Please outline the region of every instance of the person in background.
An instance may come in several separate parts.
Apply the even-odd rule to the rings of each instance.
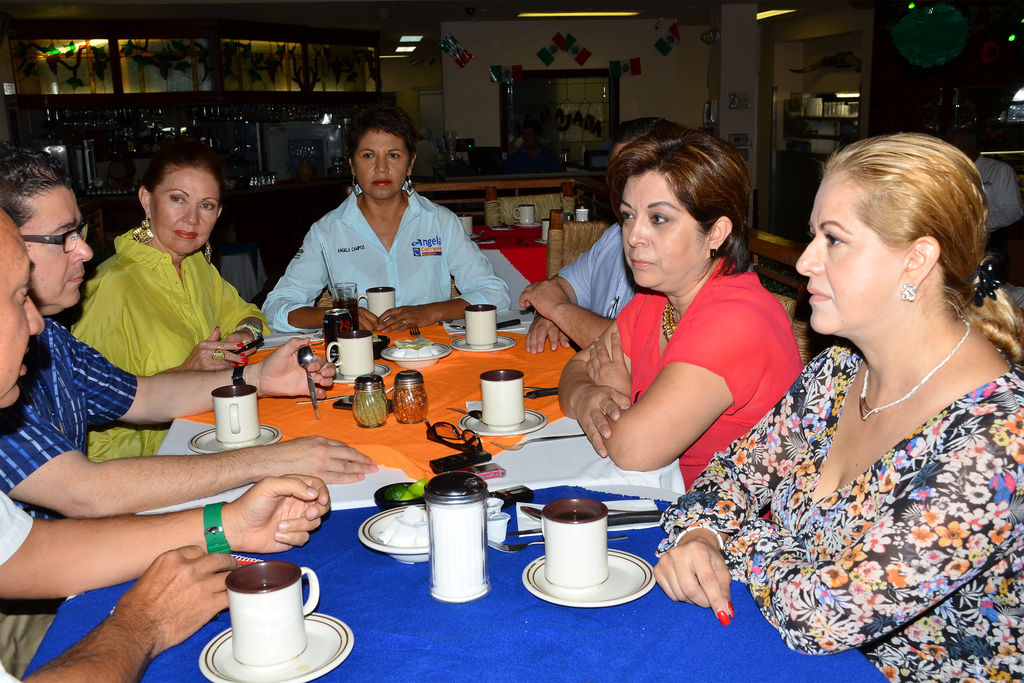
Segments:
[[[988,249],[999,257],[998,268],[1004,273],[1009,266],[1008,232],[1006,228],[1019,221],[1024,214],[1017,174],[1009,164],[981,154],[978,148],[976,134],[967,128],[954,131],[947,140],[971,159],[977,169],[982,181],[988,203],[988,217],[985,227],[989,234],[989,242]]]
[[[112,364],[139,376],[150,376],[168,370],[223,370],[248,361],[246,352],[237,353],[241,346],[263,336],[266,321],[257,307],[244,301],[209,261],[209,238],[220,213],[225,167],[212,149],[196,140],[180,136],[162,147],[153,157],[143,177],[138,196],[146,215],[140,226],[114,238],[115,254],[101,264],[85,284],[81,314],[71,327],[72,334],[104,355]],[[95,461],[154,454],[167,434],[167,426],[114,424],[90,430],[87,455]]]
[[[421,128],[419,132],[419,138],[416,143],[415,148],[415,159],[413,167],[412,176],[417,180],[434,181],[434,172],[433,168],[435,164],[437,155],[437,150],[436,143],[432,141],[431,132],[428,128]]]
[[[747,166],[735,148],[705,132],[665,122],[626,146],[612,161],[607,173],[613,206],[617,208],[626,257],[637,286],[642,289],[597,340],[577,353],[564,368],[559,385],[559,399],[564,414],[577,419],[598,453],[625,470],[653,471],[677,462],[685,485],[690,485],[716,452],[750,429],[791,385],[802,367],[788,316],[777,299],[749,271],[746,219],[751,190]]]
[[[415,159],[416,133],[409,116],[397,107],[377,103],[356,112],[349,130],[350,163],[354,182],[353,191],[343,203],[312,225],[299,251],[262,307],[273,329],[287,332],[320,327],[327,308],[314,306],[330,280],[324,258],[330,259],[330,270],[338,280],[355,282],[360,292],[374,286],[391,286],[396,288],[396,306],[376,316],[363,307],[358,310],[360,328],[388,333],[423,327],[442,320],[462,318],[466,304],[494,304],[498,310],[509,310],[511,301],[506,283],[496,276],[488,260],[464,232],[455,214],[415,193],[410,177]],[[460,295],[452,299],[452,279]]]
[[[783,399],[749,432],[720,454],[662,519],[668,537],[660,544],[655,576],[668,597],[711,608],[725,625],[734,617],[729,601],[730,579],[744,582],[765,616],[791,648],[814,655],[859,648],[889,680],[1009,680],[1020,678],[1024,644],[1024,497],[1024,376],[1020,313],[983,269],[986,205],[982,182],[970,158],[930,135],[904,134],[865,139],[842,149],[829,159],[810,217],[812,239],[796,266],[807,277],[814,330],[847,338],[854,346],[834,346],[813,359]]]
[[[636,288],[624,258],[621,227],[617,223],[610,226],[592,247],[560,271],[555,277],[533,283],[522,292],[519,303],[522,309],[532,305],[536,314],[527,335],[526,348],[531,353],[541,353],[549,344],[551,349],[570,348],[570,340],[580,348],[593,342],[633,297]],[[666,121],[655,116],[622,122],[609,153],[612,159],[630,142]]]
[[[522,144],[507,160],[505,166],[505,173],[537,173],[558,172],[564,169],[557,153],[552,149],[542,144],[540,125],[532,120],[528,119],[523,122],[521,134]]]
[[[262,480],[238,499],[208,512],[198,509],[164,515],[137,516],[91,520],[33,520],[0,492],[0,599],[18,599],[66,596],[144,576],[120,600],[116,611],[78,645],[28,679],[34,681],[65,680],[136,680],[153,656],[188,637],[228,604],[224,587],[225,572],[238,565],[228,550],[268,554],[304,544],[331,506],[326,484],[313,477],[288,477]],[[6,408],[19,398],[18,377],[28,371],[23,362],[31,335],[42,333],[44,323],[29,294],[30,262],[20,236],[6,216],[0,223],[0,408]],[[15,658],[18,676],[31,657],[31,652],[7,653],[10,643],[4,643],[5,654]],[[206,513],[217,516],[221,531],[204,531]],[[7,656],[0,668],[0,680],[13,680],[5,670],[11,663]],[[209,554],[200,549],[222,541],[221,551]]]
[[[308,370],[322,388],[333,384],[334,368],[319,356],[305,370],[296,363],[296,350],[309,342],[294,338],[259,363],[227,370],[165,372],[142,378],[114,366],[92,347],[76,339],[61,324],[46,318],[44,331],[31,341],[19,400],[0,410],[0,490],[21,503],[69,516],[88,517],[141,511],[192,500],[273,476],[296,472],[339,484],[357,481],[377,469],[369,458],[340,442],[315,436],[217,454],[115,459],[97,463],[87,458],[86,428],[119,420],[131,424],[153,424],[212,410],[211,390],[234,383],[254,385],[262,395],[306,395]],[[44,316],[55,315],[77,304],[84,264],[93,253],[80,234],[84,224],[64,168],[44,154],[0,145],[0,209],[12,214],[33,266],[30,294]],[[0,212],[0,223],[11,224],[7,214]]]

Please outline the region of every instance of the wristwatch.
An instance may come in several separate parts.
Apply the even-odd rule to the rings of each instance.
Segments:
[[[246,366],[242,365],[235,368],[232,373],[232,385],[242,385],[247,384],[243,376],[243,373]]]

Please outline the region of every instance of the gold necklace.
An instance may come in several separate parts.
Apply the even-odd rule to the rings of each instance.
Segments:
[[[670,340],[678,324],[675,318],[675,310],[672,304],[667,301],[663,311],[662,322],[662,330],[665,337],[666,341]]]

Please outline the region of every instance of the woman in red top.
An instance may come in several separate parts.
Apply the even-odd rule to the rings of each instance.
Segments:
[[[595,343],[581,350],[565,367],[560,382],[560,403],[566,415],[576,418],[599,454],[627,470],[651,471],[678,460],[687,487],[705,467],[713,455],[753,427],[788,390],[802,367],[788,317],[776,298],[764,289],[749,268],[746,221],[751,186],[745,163],[735,149],[708,133],[668,123],[637,139],[621,151],[607,171],[613,206],[618,207],[626,260],[641,291]]]

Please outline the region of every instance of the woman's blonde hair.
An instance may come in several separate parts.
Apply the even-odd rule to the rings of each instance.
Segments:
[[[979,175],[972,161],[955,147],[936,138],[921,134],[893,134],[861,140],[837,152],[825,164],[824,179],[840,174],[864,191],[855,210],[859,219],[877,233],[889,246],[904,246],[922,237],[931,236],[938,242],[941,251],[939,260],[946,300],[953,310],[982,331],[986,337],[1016,363],[1024,358],[1020,337],[1022,321],[1021,310],[1000,290],[994,299],[985,296],[981,306],[974,305],[978,267],[983,263],[986,240],[987,202]]]

